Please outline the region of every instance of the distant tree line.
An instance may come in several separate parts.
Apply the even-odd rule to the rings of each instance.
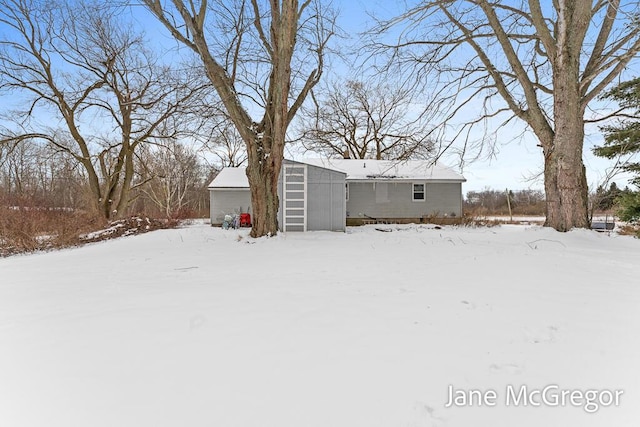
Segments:
[[[0,204],[5,206],[49,208],[73,210],[100,216],[99,212],[92,211],[91,199],[93,194],[88,184],[86,171],[68,154],[45,143],[24,140],[10,147],[0,148]],[[174,142],[166,145],[145,147],[136,155],[128,212],[132,214],[143,213],[152,217],[167,218],[202,217],[208,215],[208,196],[206,188],[216,170],[205,163],[195,150]]]
[[[0,29],[4,33],[0,45],[0,94],[7,102],[0,114],[0,200],[3,205],[53,207],[83,210],[108,221],[144,211],[147,215],[167,217],[190,215],[206,216],[208,204],[206,186],[218,167],[241,164],[246,157],[238,147],[238,134],[228,127],[228,120],[201,69],[193,65],[193,57],[175,53],[167,61],[149,41],[141,28],[128,21],[127,10],[122,5],[65,1],[0,0]]]
[[[509,207],[511,207],[511,213],[517,215],[544,215],[545,209],[545,197],[543,192],[539,190],[501,190],[486,189],[481,191],[472,191],[468,192],[464,201],[464,208],[466,212],[476,215],[509,215]]]
[[[592,196],[592,210],[595,212],[609,212],[616,208],[619,199],[624,195],[634,193],[628,186],[621,190],[616,183],[612,182],[606,190],[603,186],[598,186]]]

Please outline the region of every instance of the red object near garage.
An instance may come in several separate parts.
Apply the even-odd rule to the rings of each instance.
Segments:
[[[240,214],[239,223],[240,227],[250,227],[251,225],[251,217],[249,213],[242,213]]]

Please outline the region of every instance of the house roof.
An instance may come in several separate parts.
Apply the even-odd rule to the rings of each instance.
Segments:
[[[430,161],[416,160],[401,161],[379,160],[341,159],[305,159],[304,162],[310,164],[345,172],[347,175],[347,181],[387,181],[391,180],[402,181],[424,180],[446,182],[466,182],[465,178],[450,168]]]
[[[465,178],[453,170],[440,164],[427,161],[416,160],[402,161],[343,159],[305,159],[296,163],[303,163],[345,173],[347,181],[412,181],[423,180],[445,182],[466,182]],[[248,180],[245,171],[246,167],[228,167],[222,169],[208,187],[213,188],[249,188]]]
[[[208,188],[219,188],[223,189],[244,188],[248,189],[249,187],[248,179],[246,175],[246,167],[224,167],[218,174],[209,185]],[[336,170],[336,169],[318,164],[312,164],[312,166],[332,170],[337,172],[344,173],[343,171]],[[294,161],[287,159],[284,159],[284,163],[294,163],[303,164],[307,162]]]
[[[209,185],[208,188],[250,188],[246,174],[246,167],[224,167],[217,175]]]

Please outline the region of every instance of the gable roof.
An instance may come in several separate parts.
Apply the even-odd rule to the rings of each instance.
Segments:
[[[222,169],[209,185],[208,188],[229,189],[250,189],[246,173],[246,167],[242,166],[240,167],[226,167]],[[335,169],[320,165],[310,164],[312,166],[330,170],[344,174],[344,172]],[[283,159],[283,164],[305,164],[305,162],[295,161],[287,159]]]
[[[208,188],[249,188],[249,185],[245,167],[225,167],[220,171],[209,185]]]
[[[443,182],[464,182],[467,180],[451,168],[430,161],[418,160],[399,161],[381,160],[339,159],[305,159],[304,162],[310,164],[345,172],[349,181],[410,181],[423,180]]]
[[[440,164],[419,160],[400,161],[380,160],[338,159],[306,159],[302,161],[288,161],[295,163],[303,163],[345,173],[347,181],[416,181],[425,180],[435,182],[466,182],[465,178],[451,169]],[[207,188],[244,188],[248,189],[249,185],[245,167],[227,167],[222,169]]]

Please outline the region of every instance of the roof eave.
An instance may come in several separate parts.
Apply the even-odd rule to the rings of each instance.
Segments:
[[[437,178],[435,179],[422,177],[406,178],[351,178],[347,177],[346,180],[348,182],[361,182],[359,183],[368,182],[413,182],[422,181],[430,183],[462,183],[468,181],[464,178],[456,179],[445,179]]]
[[[211,190],[248,190],[251,188],[247,186],[237,187],[225,187],[209,186],[208,189]]]

